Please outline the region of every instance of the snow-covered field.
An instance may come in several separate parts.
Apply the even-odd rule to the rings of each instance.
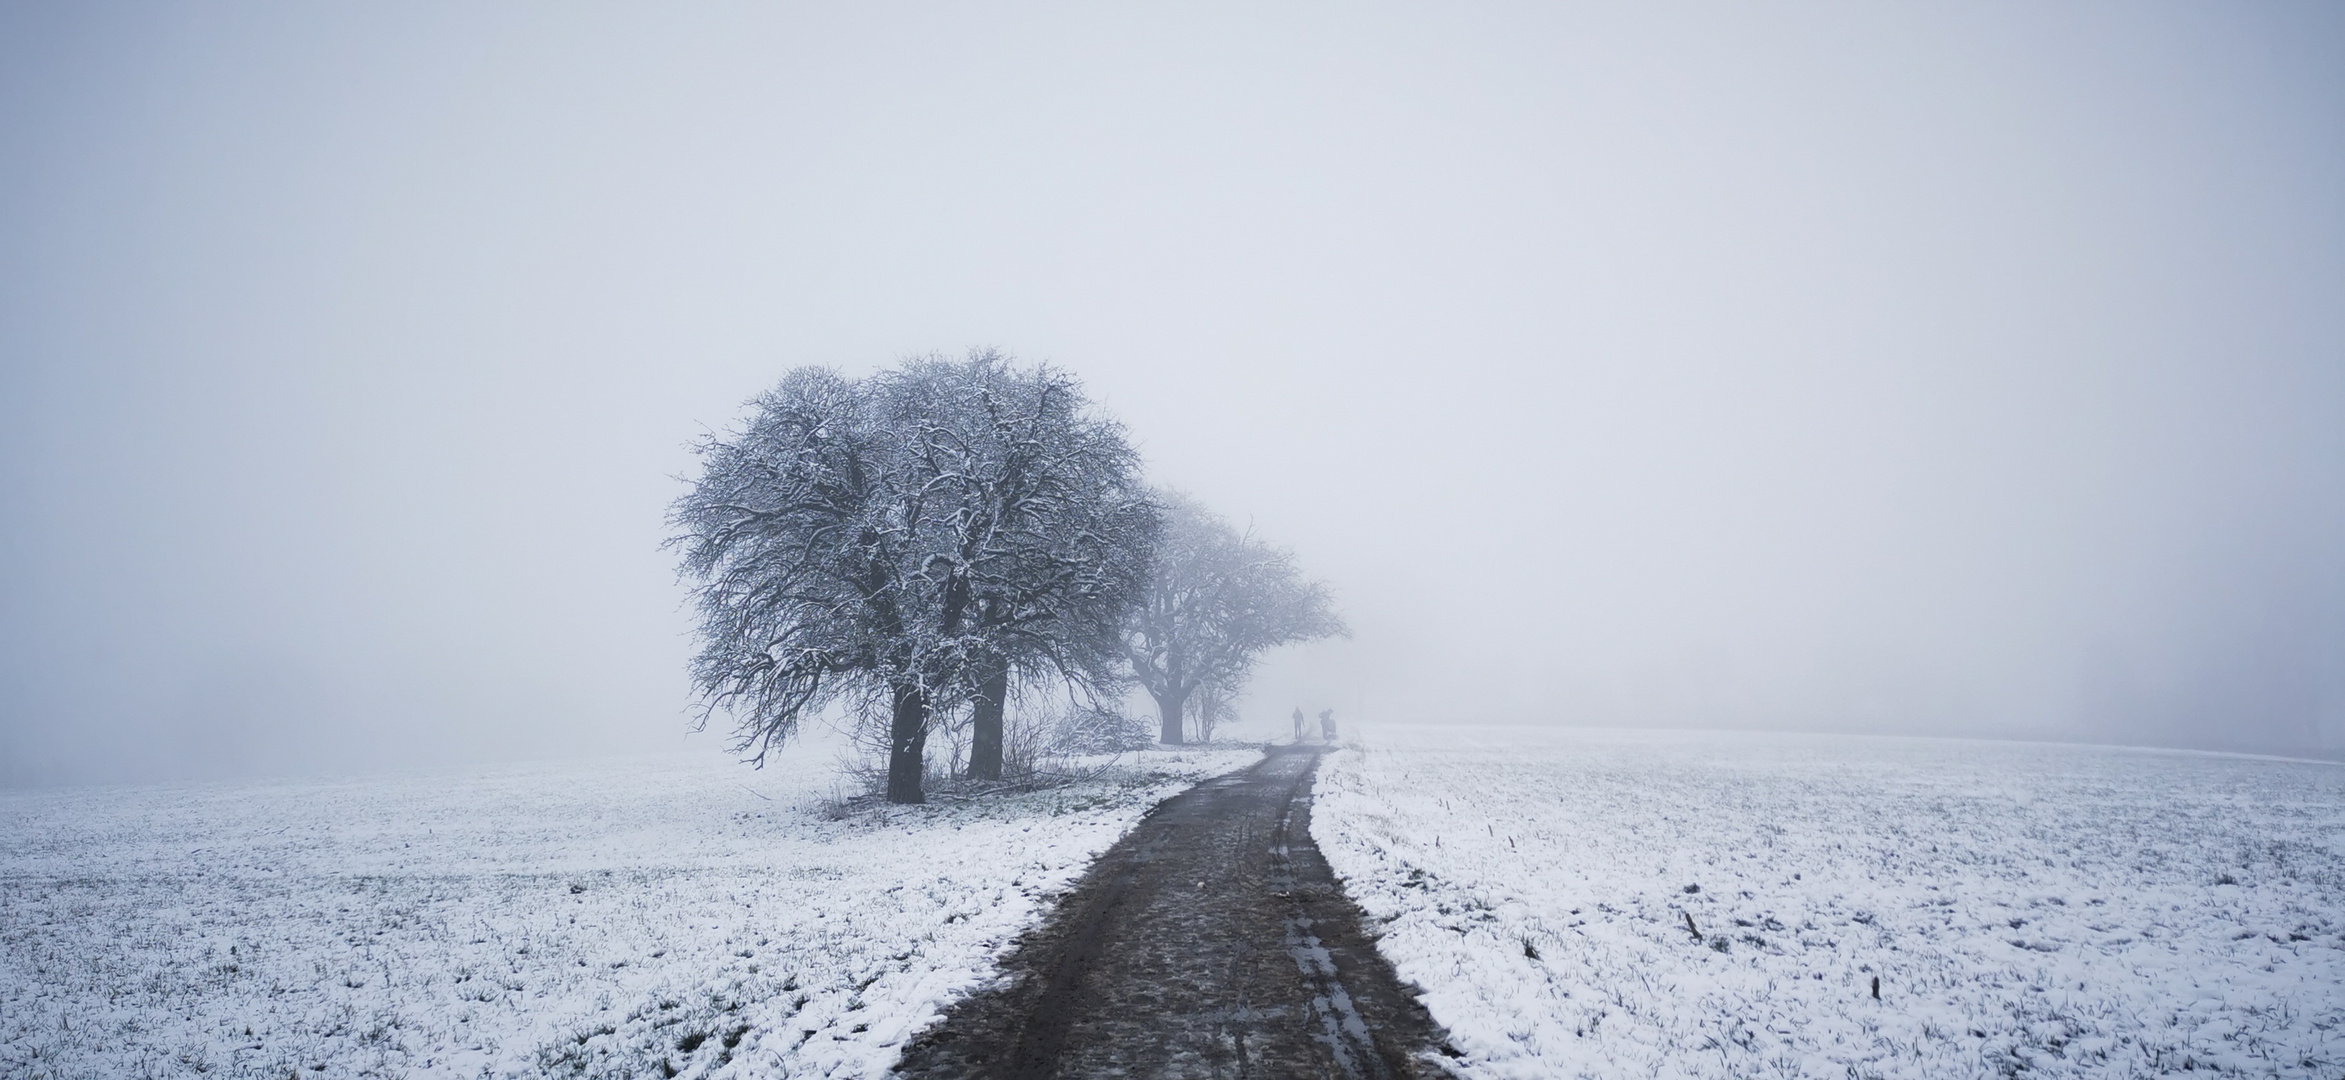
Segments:
[[[1471,1077],[1792,1076],[2345,1076],[2345,765],[2059,745],[1875,738],[1477,728],[1378,729],[1322,766],[1313,835],[1380,929],[1383,949],[1451,1031]]]
[[[270,1077],[735,1076],[875,1076],[893,1064],[901,1038],[933,1020],[941,1003],[981,982],[1012,937],[1152,805],[1200,778],[1251,763],[1258,754],[1227,751],[1127,755],[1125,769],[1064,789],[915,807],[871,807],[834,821],[830,762],[800,758],[760,772],[709,758],[510,767],[493,771],[337,782],[111,788],[0,795],[0,1074],[11,1078],[187,1076]]]

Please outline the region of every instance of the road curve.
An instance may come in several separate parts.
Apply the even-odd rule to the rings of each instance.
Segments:
[[[1045,1080],[1052,1077],[1386,1079],[1444,1076],[1442,1032],[1374,948],[1358,909],[1344,895],[1309,834],[1310,790],[1319,755],[1311,748],[1281,746],[1252,768],[1207,781],[1161,805],[1097,862],[1040,928],[1024,937],[1003,963],[1003,980],[950,1008],[941,1022],[908,1043],[896,1075],[907,1080]]]

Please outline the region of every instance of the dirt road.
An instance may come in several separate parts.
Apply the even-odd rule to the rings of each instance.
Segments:
[[[1042,927],[1025,938],[1004,962],[1005,979],[997,989],[968,998],[907,1047],[898,1076],[920,1080],[1084,1078],[1400,1078],[1440,1076],[1441,1032],[1364,935],[1359,910],[1342,894],[1308,832],[1309,794],[1318,756],[1311,748],[1276,747],[1254,768],[1210,781],[1167,802],[1103,857]]]

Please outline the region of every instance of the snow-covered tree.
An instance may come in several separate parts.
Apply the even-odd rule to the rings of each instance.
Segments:
[[[1261,652],[1279,645],[1348,634],[1323,583],[1302,579],[1291,553],[1239,531],[1186,496],[1165,491],[1157,496],[1164,517],[1147,594],[1124,625],[1125,658],[1134,676],[1158,704],[1163,743],[1184,742],[1184,716],[1202,690],[1206,707],[1217,711],[1242,688]]]
[[[919,360],[886,377],[903,387],[925,419],[915,446],[923,474],[955,500],[951,570],[966,585],[973,623],[967,689],[971,699],[971,778],[1000,779],[1004,717],[1012,677],[1067,680],[1093,690],[1114,679],[1119,627],[1143,595],[1157,534],[1157,510],[1137,478],[1138,459],[1116,423],[1091,415],[1077,382],[1047,367],[1019,369],[989,351],[963,361]]]
[[[684,575],[694,580],[701,648],[690,665],[704,721],[719,710],[736,720],[736,750],[758,762],[795,732],[804,715],[848,694],[885,711],[889,745],[887,797],[894,802],[921,802],[925,744],[933,714],[974,700],[990,711],[992,768],[999,774],[1001,709],[1010,672],[1020,664],[1091,679],[1114,648],[1114,631],[1144,582],[1156,511],[1134,480],[1138,461],[1114,423],[1089,416],[1077,384],[1044,367],[1020,370],[989,350],[955,362],[930,357],[857,381],[824,368],[800,368],[752,403],[750,421],[735,434],[702,441],[702,476],[672,510]]]

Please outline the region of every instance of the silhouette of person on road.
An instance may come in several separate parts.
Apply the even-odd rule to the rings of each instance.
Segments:
[[[1292,714],[1293,724],[1293,741],[1299,745],[1304,739],[1305,714],[1301,708],[1297,707]]]
[[[1323,738],[1326,743],[1332,744],[1336,739],[1336,728],[1332,708],[1323,710],[1318,714]]]

